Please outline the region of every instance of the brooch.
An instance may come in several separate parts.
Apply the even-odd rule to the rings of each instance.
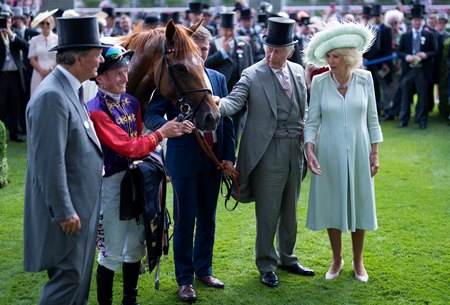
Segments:
[[[421,37],[421,45],[424,45],[426,41],[426,37],[422,36]]]

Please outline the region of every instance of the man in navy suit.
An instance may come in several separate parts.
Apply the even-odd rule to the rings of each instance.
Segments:
[[[402,69],[401,76],[402,100],[398,127],[402,128],[407,126],[410,118],[410,110],[413,99],[414,92],[417,92],[418,98],[416,108],[416,120],[422,130],[427,127],[429,99],[429,90],[433,90],[432,86],[433,74],[433,59],[437,54],[437,45],[432,33],[421,28],[423,17],[422,6],[414,6],[411,11],[411,21],[412,29],[401,36],[399,47],[397,53],[402,60]]]
[[[175,221],[173,241],[173,245],[176,279],[179,286],[179,298],[184,301],[196,301],[196,294],[193,286],[194,272],[199,281],[210,287],[223,288],[225,284],[212,275],[212,261],[215,227],[215,215],[221,178],[222,174],[202,150],[194,134],[187,134],[178,138],[168,140],[167,146],[166,163],[171,179],[174,190],[174,217]],[[218,127],[212,132],[204,133],[205,140],[211,139],[210,143],[217,158],[224,164],[233,165],[235,160],[235,139],[232,119],[225,117],[220,119]],[[149,105],[144,120],[146,127],[154,130],[179,115],[180,110],[169,101],[158,95]],[[209,69],[205,69],[205,77],[214,95],[223,97],[228,94],[226,81],[224,75]],[[193,36],[194,41],[199,48],[203,61],[207,57],[209,49],[210,34],[208,30],[202,26],[197,29]],[[195,237],[194,241],[194,226],[196,226]],[[163,116],[167,114],[167,120]]]

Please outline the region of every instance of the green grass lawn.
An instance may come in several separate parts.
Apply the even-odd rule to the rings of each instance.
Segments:
[[[217,215],[217,227],[214,257],[214,274],[226,283],[225,290],[215,290],[194,282],[198,296],[197,304],[426,304],[450,304],[450,229],[450,126],[433,112],[427,130],[421,130],[414,123],[407,128],[397,129],[394,122],[383,122],[382,127],[385,141],[379,146],[380,170],[376,178],[376,190],[379,230],[368,232],[365,247],[365,265],[370,278],[367,284],[355,281],[351,267],[351,246],[349,233],[343,236],[343,247],[345,266],[342,274],[335,281],[326,281],[324,277],[331,261],[331,253],[326,232],[312,232],[304,228],[309,188],[309,174],[304,182],[298,208],[298,234],[296,253],[304,265],[317,271],[315,277],[299,277],[279,270],[280,287],[273,289],[267,288],[260,283],[259,275],[254,263],[255,218],[253,204],[242,204],[233,212],[226,211],[220,200]],[[41,289],[46,279],[46,273],[31,274],[23,272],[22,253],[23,197],[26,161],[26,145],[9,142],[8,152],[10,184],[0,191],[0,305],[36,304]],[[173,256],[171,252],[162,262],[160,291],[154,291],[153,274],[143,274],[140,279],[139,299],[141,304],[178,304],[177,287],[174,277]],[[121,272],[117,272],[115,284],[115,304],[120,304],[121,284]],[[95,281],[93,281],[89,304],[96,304]]]

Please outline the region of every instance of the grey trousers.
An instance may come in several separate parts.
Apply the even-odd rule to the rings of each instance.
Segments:
[[[255,197],[256,227],[256,263],[258,270],[262,273],[270,271],[275,271],[278,265],[291,265],[299,261],[293,252],[295,246],[297,231],[297,224],[296,209],[300,191],[302,162],[303,162],[302,151],[298,138],[273,138],[262,158],[253,171],[251,178],[251,187]],[[274,246],[275,233],[277,237],[277,252]]]

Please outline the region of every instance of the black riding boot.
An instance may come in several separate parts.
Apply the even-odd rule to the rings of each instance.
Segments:
[[[112,305],[112,291],[113,285],[114,271],[106,268],[104,266],[98,265],[96,276],[97,288],[97,300],[100,305]]]
[[[140,261],[135,263],[123,263],[123,294],[122,305],[139,305],[136,300],[138,289],[137,284],[139,275],[140,267]]]

